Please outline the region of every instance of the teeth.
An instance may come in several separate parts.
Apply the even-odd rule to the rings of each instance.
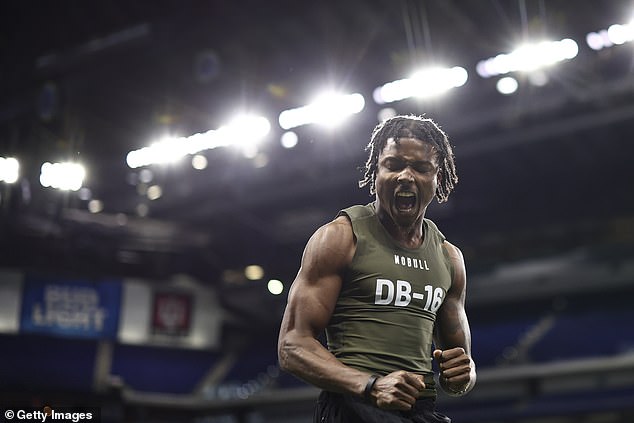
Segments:
[[[396,195],[396,196],[401,197],[414,197],[415,195],[414,193],[410,192],[398,192]]]

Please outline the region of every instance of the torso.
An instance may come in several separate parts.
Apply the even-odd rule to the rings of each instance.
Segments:
[[[366,371],[383,374],[402,369],[422,374],[432,374],[431,351],[435,317],[451,284],[451,266],[443,247],[444,238],[431,221],[424,220],[425,237],[422,245],[415,249],[404,248],[395,242],[380,223],[372,205],[352,207],[343,211],[350,220],[356,241],[355,251],[350,264],[344,272],[341,290],[326,332],[330,351],[345,364]]]

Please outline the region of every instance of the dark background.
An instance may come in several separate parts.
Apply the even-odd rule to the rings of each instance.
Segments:
[[[0,155],[21,160],[21,178],[15,185],[0,184],[0,267],[77,277],[136,277],[158,280],[185,273],[216,289],[228,318],[223,337],[274,341],[288,288],[298,268],[303,246],[312,232],[345,206],[372,201],[366,189],[356,188],[366,156],[364,150],[382,107],[371,101],[374,87],[407,76],[417,67],[435,63],[466,68],[470,75],[467,84],[433,100],[408,99],[388,105],[398,113],[424,114],[436,120],[449,135],[455,151],[460,182],[447,204],[433,204],[427,214],[464,253],[473,288],[502,265],[520,264],[581,251],[588,255],[574,265],[579,272],[605,261],[629,260],[634,236],[633,154],[634,104],[633,52],[631,43],[593,52],[585,42],[586,33],[629,21],[634,11],[629,1],[486,1],[429,0],[425,1],[121,1],[102,2],[3,2],[0,11]],[[200,172],[186,161],[150,168],[164,195],[155,202],[138,193],[139,171],[126,166],[125,155],[166,134],[189,135],[220,127],[239,109],[265,114],[273,126],[261,149],[269,163],[261,168],[231,148],[204,151],[210,165]],[[497,78],[483,79],[475,71],[476,62],[513,49],[523,40],[574,38],[580,47],[576,59],[544,69],[548,84],[535,87],[527,74],[518,73],[519,91],[506,97],[495,90]],[[299,146],[286,151],[279,144],[278,112],[306,104],[317,90],[325,86],[365,95],[366,108],[332,131],[313,125],[297,128]],[[104,211],[93,215],[76,193],[41,188],[38,178],[43,161],[81,161],[89,171],[84,184],[104,205]],[[474,321],[491,322],[530,308],[528,298],[511,290],[500,299],[482,294],[470,313]],[[575,278],[561,278],[536,303],[547,307],[560,292],[575,292]],[[248,264],[260,264],[266,272],[262,284],[231,281]],[[597,278],[592,292],[601,292],[603,306],[630,295],[629,287],[609,296]],[[285,292],[276,298],[265,290],[268,277],[284,281]],[[137,215],[139,203],[148,206],[148,216]]]

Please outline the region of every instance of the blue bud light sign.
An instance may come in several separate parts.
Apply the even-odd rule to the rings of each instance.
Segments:
[[[78,280],[74,281],[27,276],[25,280],[22,305],[20,330],[24,333],[38,333],[71,337],[90,338],[115,338],[118,326],[121,292],[121,283],[117,281],[103,281],[95,282]]]

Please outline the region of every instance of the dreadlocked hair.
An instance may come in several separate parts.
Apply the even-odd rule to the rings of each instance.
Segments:
[[[374,128],[370,141],[366,148],[369,153],[365,166],[363,178],[359,182],[359,188],[369,185],[371,194],[375,194],[375,182],[379,156],[385,147],[388,139],[392,138],[396,143],[401,138],[412,138],[428,142],[434,146],[438,154],[439,170],[439,182],[436,194],[437,201],[441,203],[446,201],[453,190],[458,181],[452,148],[444,131],[431,119],[413,115],[400,115],[385,120]]]

